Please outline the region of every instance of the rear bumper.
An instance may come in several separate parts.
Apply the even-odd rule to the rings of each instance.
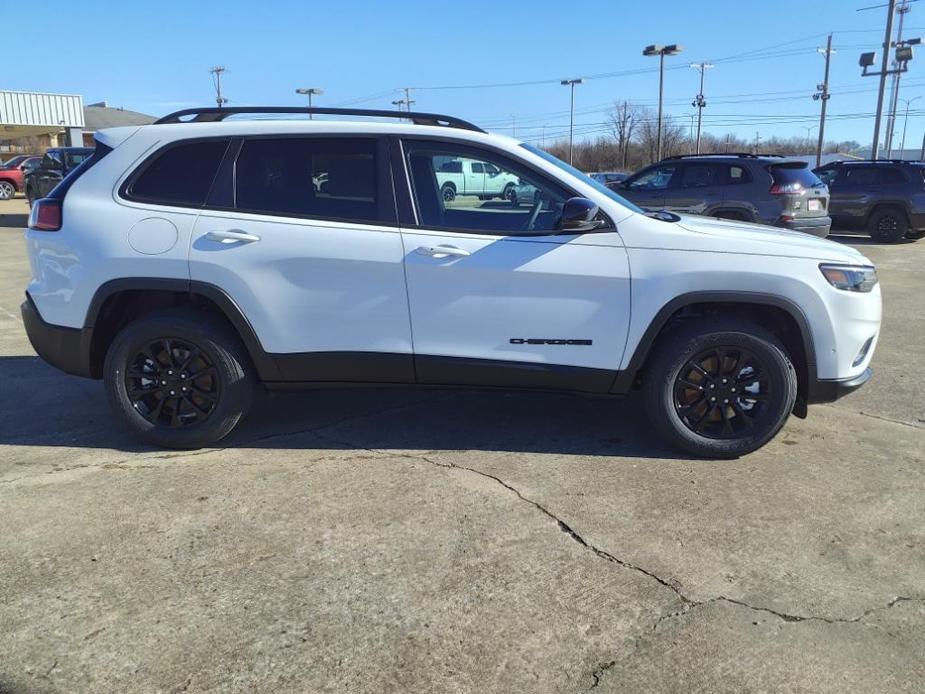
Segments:
[[[31,344],[39,356],[49,364],[69,374],[85,377],[92,377],[89,361],[89,346],[90,336],[88,331],[49,324],[42,319],[29,294],[21,306],[21,313],[26,332]]]
[[[830,216],[822,216],[818,217],[783,219],[778,219],[775,226],[810,234],[822,238],[827,237],[831,228],[832,222]]]
[[[833,402],[855,391],[869,381],[872,375],[872,371],[869,367],[859,375],[849,379],[837,380],[817,380],[811,384],[808,400],[809,404],[818,403],[828,403]]]

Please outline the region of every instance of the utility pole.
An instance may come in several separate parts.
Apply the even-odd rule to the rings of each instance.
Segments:
[[[409,112],[412,110],[411,107],[416,102],[410,98],[410,93],[413,88],[406,87],[401,89],[405,92],[405,98],[404,102],[406,105]]]
[[[569,135],[569,164],[573,165],[573,136],[574,114],[574,92],[576,84],[582,84],[583,82],[582,78],[577,78],[573,79],[564,79],[560,81],[560,85],[569,86],[571,90],[570,120]]]
[[[391,103],[396,106],[399,112],[403,111],[402,110],[402,106],[405,102],[404,98],[398,100],[393,100]]]
[[[542,148],[545,149],[545,134],[546,124],[542,124]]]
[[[701,149],[701,132],[702,110],[706,105],[706,101],[703,94],[704,88],[704,76],[705,70],[714,67],[712,63],[693,63],[689,66],[698,70],[700,74],[700,86],[699,91],[691,105],[697,108],[697,120],[696,143],[695,153],[700,155]]]
[[[516,137],[516,115],[512,114],[511,113],[512,123],[512,137]]]
[[[887,150],[888,159],[892,153],[892,146],[895,129],[901,73],[898,69],[899,65],[898,59],[894,59],[892,66],[893,70],[890,98],[890,105],[887,126],[887,133],[885,138]],[[902,38],[904,21],[905,16],[911,9],[908,4],[908,0],[902,0],[902,5],[896,9],[899,19],[897,30],[897,37],[894,45],[898,47],[904,45]]]
[[[813,95],[813,100],[821,100],[821,105],[819,129],[819,135],[816,150],[816,168],[821,165],[822,150],[824,145],[824,134],[827,103],[830,97],[828,88],[829,80],[831,55],[834,51],[832,48],[832,34],[828,34],[827,44],[825,50],[817,49],[817,51],[824,54],[825,61],[824,78],[822,84],[816,86],[818,91]]]
[[[214,66],[209,71],[212,76],[216,92],[216,97],[215,101],[219,109],[225,104],[228,103],[228,99],[222,96],[221,87],[221,79],[222,75],[227,69],[223,66]]]
[[[900,158],[905,159],[904,151],[905,149],[906,133],[910,104],[916,100],[922,98],[920,95],[911,99],[900,99],[906,104],[901,145],[901,153]]]
[[[307,95],[308,99],[309,108],[312,109],[312,95],[322,95],[323,91],[321,88],[312,88],[298,88],[295,90],[297,94]],[[309,119],[313,119],[313,114],[309,112]]]
[[[759,153],[760,140],[761,140],[759,131],[756,131],[754,151],[754,155]]]
[[[656,143],[656,161],[661,161],[662,147],[662,134],[664,79],[664,57],[667,55],[675,55],[679,53],[683,50],[682,46],[677,44],[665,45],[657,45],[653,44],[646,47],[643,51],[643,56],[659,56],[659,89],[658,112]]]
[[[879,78],[879,86],[871,155],[871,160],[877,160],[879,157],[879,140],[883,107],[883,103],[891,44],[892,26],[896,0],[888,0],[887,17],[883,45],[883,53]]]

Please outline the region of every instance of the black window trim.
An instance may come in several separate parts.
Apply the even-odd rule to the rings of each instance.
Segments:
[[[212,188],[219,174],[222,164],[230,146],[235,138],[231,135],[217,136],[179,139],[167,143],[156,149],[150,154],[137,166],[132,171],[119,187],[118,192],[119,197],[125,201],[142,204],[187,209],[203,210],[212,192]],[[210,184],[203,202],[199,204],[185,202],[165,200],[161,198],[134,195],[131,191],[133,185],[150,166],[169,150],[180,146],[205,142],[212,142],[226,140],[226,149],[219,161],[219,165]]]
[[[610,216],[601,210],[600,214],[604,216],[608,226],[586,232],[574,233],[545,231],[536,233],[504,233],[500,231],[479,230],[421,224],[408,167],[404,143],[419,140],[442,143],[490,152],[512,161],[541,180],[551,181],[560,188],[566,191],[569,197],[585,197],[572,188],[505,150],[490,144],[447,136],[435,135],[402,134],[391,138],[398,143],[392,150],[398,154],[392,156],[393,179],[396,183],[396,201],[399,208],[405,212],[400,218],[402,227],[419,231],[434,231],[497,237],[535,239],[558,236],[563,237],[582,236],[589,234],[617,232],[617,228]],[[403,185],[398,186],[397,181],[404,181]]]
[[[371,227],[385,227],[398,229],[399,225],[394,185],[390,163],[391,156],[389,138],[375,133],[352,133],[274,133],[245,135],[241,137],[241,143],[232,162],[233,171],[232,176],[233,185],[232,200],[236,205],[237,189],[237,160],[247,140],[294,139],[353,139],[374,140],[376,148],[376,167],[378,203],[380,219],[374,220],[324,216],[274,211],[262,211],[241,209],[236,207],[213,206],[209,205],[204,210],[229,212],[237,214],[298,219],[321,222],[336,222]],[[388,214],[389,220],[382,217],[383,213]]]
[[[322,222],[337,222],[377,228],[382,227],[399,229],[394,180],[392,174],[390,143],[388,137],[373,133],[268,133],[266,134],[238,135],[234,134],[181,139],[169,142],[151,152],[129,175],[120,186],[118,192],[121,199],[135,203],[177,208],[229,213],[251,217],[277,217]],[[391,221],[382,220],[372,221],[347,218],[312,216],[297,213],[263,212],[238,209],[234,206],[236,194],[236,170],[237,160],[246,139],[295,139],[364,139],[376,141],[378,189],[386,195],[381,205],[391,213]],[[221,160],[203,204],[197,205],[137,197],[129,194],[130,186],[157,157],[169,148],[184,144],[228,139],[228,146]],[[232,205],[213,204],[212,199],[222,194],[231,199]],[[231,190],[220,191],[218,185],[231,185]]]

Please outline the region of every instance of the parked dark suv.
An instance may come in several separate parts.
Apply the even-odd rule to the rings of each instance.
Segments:
[[[871,161],[857,161],[835,162],[816,169],[815,173],[828,184],[830,191],[830,213],[835,225],[842,228],[865,229],[872,238],[883,243],[897,242],[904,237],[921,238],[925,232],[925,162],[917,161],[885,160]]]
[[[25,191],[30,207],[35,200],[46,197],[57,184],[73,169],[93,154],[94,148],[76,147],[59,147],[47,150],[38,166],[26,173],[25,178]]]
[[[680,156],[669,158],[635,173],[615,188],[620,194],[644,208],[709,216],[772,225],[808,233],[825,238],[832,226],[828,211],[829,194],[825,184],[810,170],[807,163],[778,156],[738,154]]]

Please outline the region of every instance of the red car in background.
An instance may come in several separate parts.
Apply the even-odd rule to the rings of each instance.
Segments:
[[[0,166],[0,200],[12,199],[16,192],[21,192],[24,188],[24,175],[27,170],[36,166],[40,163],[41,157],[30,155],[17,155]]]

